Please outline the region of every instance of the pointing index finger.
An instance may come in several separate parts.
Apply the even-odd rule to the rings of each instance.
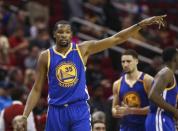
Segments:
[[[163,18],[167,17],[166,13],[165,15],[161,15],[162,19]]]

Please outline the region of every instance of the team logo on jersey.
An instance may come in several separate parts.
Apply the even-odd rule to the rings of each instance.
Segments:
[[[124,99],[123,99],[125,104],[129,106],[130,107],[140,107],[141,103],[139,95],[135,92],[128,92],[128,93],[124,95]]]
[[[78,81],[77,74],[77,70],[75,64],[71,62],[65,62],[61,63],[61,64],[57,66],[56,71],[56,76],[59,81],[59,85],[63,87],[69,87],[74,86],[77,82]]]

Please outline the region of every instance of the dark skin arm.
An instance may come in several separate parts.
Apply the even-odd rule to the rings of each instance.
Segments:
[[[174,82],[173,74],[174,75],[172,71],[168,68],[166,67],[162,69],[156,76],[154,80],[154,83],[151,90],[149,94],[149,99],[155,103],[155,104],[161,108],[162,108],[167,111],[173,113],[174,116],[177,120],[178,118],[178,109],[177,109],[171,105],[166,102],[161,95],[167,86],[171,84],[172,86]]]
[[[15,117],[14,120],[21,123],[20,126],[19,131],[25,131],[27,127],[27,117],[28,117],[30,113],[36,105],[39,100],[39,98],[40,98],[43,85],[44,82],[46,78],[47,74],[47,69],[48,59],[45,58],[48,58],[48,53],[47,51],[43,51],[40,55],[38,60],[36,73],[36,77],[35,82],[29,95],[25,107],[23,114],[23,115]]]
[[[26,116],[28,116],[33,109],[36,105],[40,97],[42,88],[47,75],[47,59],[45,58],[49,57],[47,55],[47,51],[45,51],[41,53],[38,60],[36,74],[36,79],[31,91],[28,97],[27,101],[23,115]]]
[[[96,40],[86,41],[80,44],[79,47],[80,51],[86,65],[86,62],[89,56],[96,53],[100,52],[113,46],[121,44],[126,41],[129,37],[131,37],[141,29],[146,27],[150,25],[157,24],[158,24],[160,28],[160,26],[164,26],[164,18],[167,16],[165,15],[161,16],[156,16],[145,19],[140,22],[139,23],[125,29],[110,37],[100,40]]]

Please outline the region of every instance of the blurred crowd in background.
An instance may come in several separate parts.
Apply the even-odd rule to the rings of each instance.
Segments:
[[[160,30],[155,26],[142,30],[126,43],[118,48],[112,50],[112,49],[102,52],[89,58],[87,65],[87,85],[91,97],[89,102],[91,109],[91,114],[98,111],[102,111],[106,117],[102,120],[106,123],[106,127],[108,131],[113,131],[114,127],[116,130],[118,125],[118,120],[113,118],[111,114],[112,96],[112,85],[115,80],[119,78],[122,71],[120,63],[120,55],[122,50],[130,48],[136,50],[142,57],[139,67],[140,70],[154,76],[162,66],[162,61],[160,56],[163,49],[169,46],[173,46],[178,47],[178,0],[93,0],[13,0],[1,0],[0,3],[0,111],[8,109],[13,103],[13,101],[20,101],[22,105],[21,108],[13,108],[13,110],[7,110],[8,113],[4,113],[8,119],[9,118],[14,115],[15,110],[23,110],[26,100],[35,79],[35,69],[38,57],[41,51],[55,45],[52,32],[55,22],[62,20],[70,21],[73,31],[73,36],[72,40],[77,44],[84,40],[99,39],[107,37],[138,22],[143,19],[150,16],[157,15],[167,14],[167,24],[166,28]],[[44,130],[47,110],[47,103],[48,87],[47,80],[43,88],[41,98],[33,111],[35,127],[38,131]]]

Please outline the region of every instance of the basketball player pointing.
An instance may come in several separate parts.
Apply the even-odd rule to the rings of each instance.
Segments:
[[[91,131],[90,121],[90,117],[89,108],[86,102],[89,98],[86,87],[85,71],[85,67],[88,57],[93,54],[97,53],[115,45],[123,43],[125,41],[135,33],[141,29],[145,27],[154,24],[158,24],[160,28],[160,26],[164,26],[164,18],[167,16],[156,16],[145,19],[138,23],[128,28],[123,30],[116,34],[110,37],[101,40],[95,41],[97,40],[86,41],[79,45],[71,43],[72,34],[71,27],[68,23],[64,22],[60,22],[56,23],[54,30],[54,37],[56,40],[56,46],[42,52],[39,57],[37,68],[36,80],[32,89],[29,95],[23,115],[16,120],[20,120],[24,122],[23,130],[26,126],[26,120],[29,114],[33,109],[37,103],[40,97],[41,92],[45,78],[48,76],[49,92],[48,102],[49,106],[47,117],[46,127],[46,131]]]

